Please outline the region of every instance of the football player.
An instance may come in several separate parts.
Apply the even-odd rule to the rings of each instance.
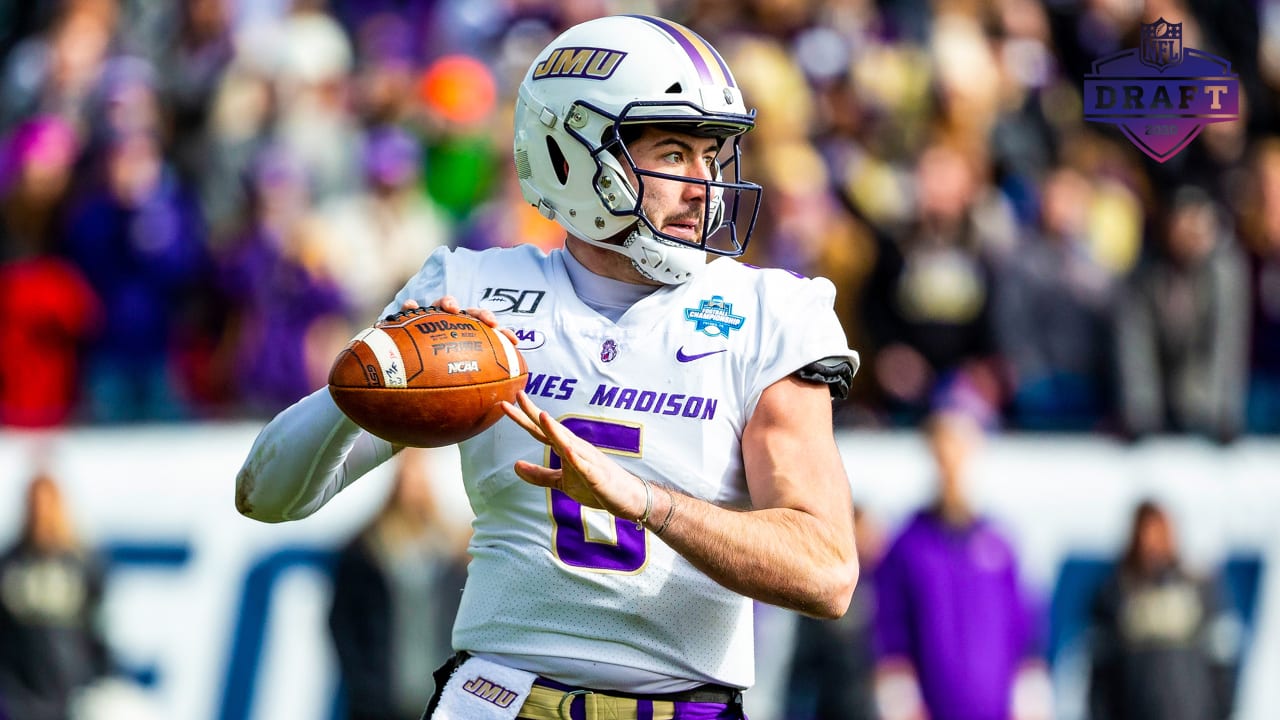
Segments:
[[[829,619],[845,613],[858,577],[849,482],[833,437],[831,397],[844,395],[859,362],[834,314],[832,283],[738,263],[755,223],[760,187],[740,178],[739,139],[755,125],[733,76],[718,52],[689,28],[653,16],[614,16],[588,21],[566,31],[538,54],[518,90],[513,157],[524,198],[567,230],[565,247],[546,254],[528,245],[480,252],[438,249],[385,309],[387,313],[429,302],[454,312],[465,308],[513,334],[530,370],[526,390],[504,421],[460,444],[466,488],[476,516],[468,577],[452,639],[457,654],[437,673],[437,691],[426,718],[742,718],[741,691],[753,683],[752,599]],[[237,506],[249,517],[272,522],[304,518],[397,450],[346,420],[323,388],[277,416],[261,431],[237,479]]]

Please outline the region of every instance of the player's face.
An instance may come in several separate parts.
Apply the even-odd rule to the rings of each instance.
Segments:
[[[642,209],[658,231],[696,244],[701,240],[709,189],[705,181],[714,180],[719,143],[716,139],[696,136],[665,129],[660,126],[644,127],[641,135],[627,146],[632,159],[638,169],[691,179],[699,182],[684,182],[645,176],[639,182],[627,167],[630,181],[637,187],[643,183]]]

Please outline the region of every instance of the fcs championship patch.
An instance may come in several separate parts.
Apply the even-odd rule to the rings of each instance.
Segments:
[[[714,295],[708,300],[701,300],[698,308],[688,308],[684,310],[686,320],[694,322],[696,331],[700,332],[713,337],[727,337],[732,330],[740,329],[745,321],[745,317],[732,314],[732,304],[725,302],[722,296]]]

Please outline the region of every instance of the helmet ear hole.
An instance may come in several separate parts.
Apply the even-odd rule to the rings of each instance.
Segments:
[[[555,172],[561,187],[567,184],[569,169],[568,163],[561,149],[555,139],[550,136],[545,137],[551,165]]]

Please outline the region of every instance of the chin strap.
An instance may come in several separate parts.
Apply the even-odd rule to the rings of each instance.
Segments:
[[[621,247],[613,246],[614,250],[628,256],[641,274],[653,280],[670,285],[679,284],[689,281],[706,262],[706,255],[704,251],[665,241],[645,232],[641,223],[627,237]]]
[[[642,223],[632,230],[620,244],[583,237],[578,238],[591,245],[623,255],[631,260],[636,270],[645,277],[664,284],[675,285],[689,281],[706,262],[706,253],[696,248],[684,246],[662,240],[644,232]]]

